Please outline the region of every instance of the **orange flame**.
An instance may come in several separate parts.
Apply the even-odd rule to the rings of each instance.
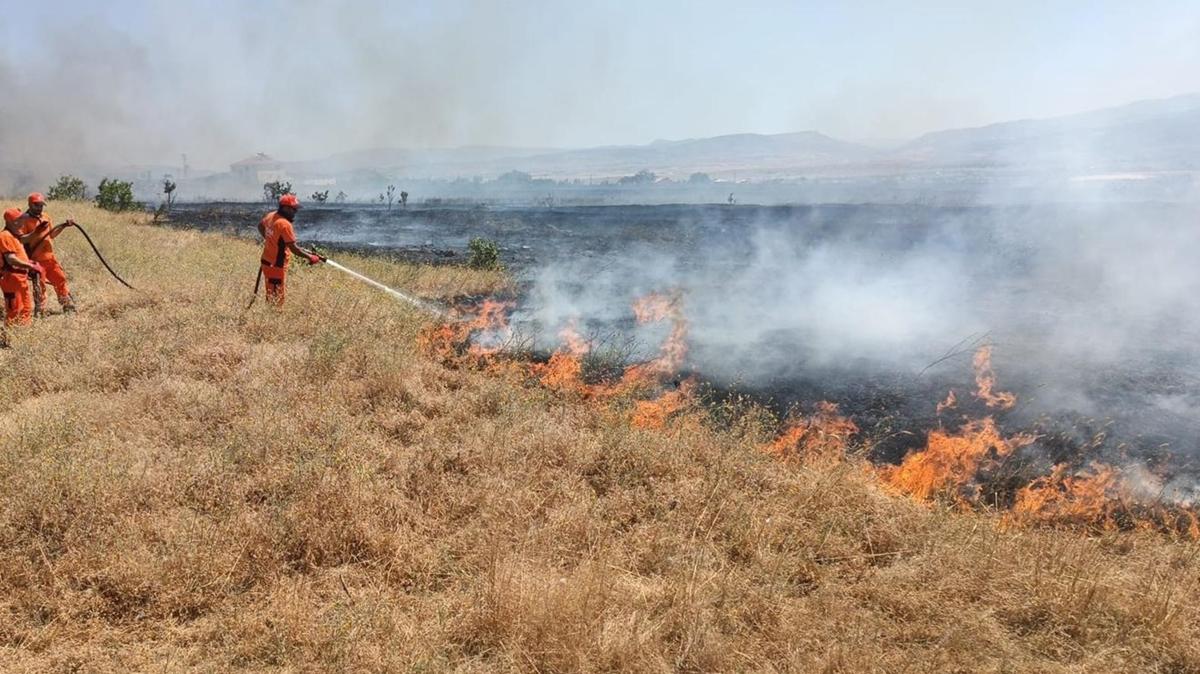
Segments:
[[[936,405],[936,414],[940,415],[944,410],[953,409],[957,406],[957,401],[955,391],[950,390],[945,400]]]
[[[792,419],[785,431],[777,438],[763,449],[767,452],[784,460],[798,460],[806,463],[836,461],[844,456],[849,440],[859,429],[851,420],[840,415],[838,407],[835,403],[823,401],[817,404],[815,413],[810,416]]]
[[[569,391],[584,394],[590,393],[582,378],[583,358],[590,350],[590,344],[578,333],[576,323],[573,319],[558,333],[565,345],[553,354],[545,365],[534,365],[531,369],[543,385],[554,390],[565,392]]]
[[[976,383],[978,388],[975,396],[984,402],[987,406],[1002,410],[1012,409],[1016,402],[1016,396],[1008,392],[993,392],[996,383],[995,376],[991,363],[991,345],[984,345],[977,350],[973,359]]]
[[[658,357],[650,361],[629,367],[622,378],[620,390],[625,391],[653,384],[678,372],[685,361],[688,352],[687,339],[689,325],[683,313],[680,295],[677,291],[669,294],[652,293],[636,300],[633,307],[636,319],[641,325],[670,319],[672,326],[670,332],[661,347]]]
[[[646,429],[660,429],[664,428],[668,419],[693,403],[695,382],[693,378],[689,378],[681,383],[678,389],[664,394],[654,400],[640,400],[635,403],[635,408],[631,417],[631,423],[634,427]]]
[[[460,310],[455,311],[455,321],[427,326],[418,335],[418,346],[429,355],[445,363],[459,361],[465,353],[473,356],[476,360],[490,356],[502,350],[512,334],[508,326],[507,313],[514,306],[510,303],[486,299],[472,315]],[[486,343],[473,341],[471,337],[481,332],[489,336]]]
[[[472,340],[469,351],[475,357],[490,356],[500,352],[504,349],[511,337],[511,332],[508,322],[508,312],[513,308],[513,303],[487,300],[481,304],[478,313],[466,326],[468,337],[477,333],[482,333],[488,336],[488,341]]]
[[[969,422],[956,435],[940,429],[929,432],[926,446],[923,450],[908,454],[900,465],[880,468],[879,473],[885,482],[919,500],[927,500],[939,493],[952,493],[961,501],[975,501],[975,495],[968,492],[974,486],[979,470],[999,458],[1006,457],[1016,449],[1033,441],[1033,436],[1017,435],[1007,439],[1001,436],[991,417],[978,421]]]
[[[530,369],[544,386],[562,392],[572,392],[591,398],[606,398],[657,389],[663,381],[677,373],[686,359],[688,323],[683,315],[679,293],[665,294],[654,293],[635,300],[633,307],[636,320],[642,324],[670,320],[672,324],[670,332],[660,348],[658,356],[648,361],[627,366],[619,381],[612,383],[588,384],[583,381],[583,359],[591,351],[591,345],[579,335],[573,321],[558,333],[564,344],[550,357],[548,363],[532,365]]]
[[[1039,478],[1018,491],[1011,515],[1013,521],[1021,523],[1051,523],[1096,526],[1106,529],[1115,528],[1114,514],[1123,494],[1128,492],[1123,480],[1116,469],[1107,464],[1093,463],[1087,473],[1069,474],[1067,466],[1062,464],[1055,466],[1051,475]]]
[[[1018,492],[1007,522],[1022,525],[1062,526],[1106,530],[1131,527],[1179,534],[1194,540],[1200,539],[1200,522],[1194,506],[1159,503],[1156,497],[1161,494],[1161,486],[1149,488],[1155,495],[1154,501],[1148,504],[1143,497],[1148,486],[1141,482],[1147,478],[1134,478],[1129,469],[1120,470],[1108,464],[1093,462],[1087,469],[1073,472],[1064,464],[1056,465],[1049,476],[1038,478]]]

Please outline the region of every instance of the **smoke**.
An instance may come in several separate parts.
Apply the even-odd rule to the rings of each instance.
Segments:
[[[1175,447],[1194,452],[1200,416],[1200,268],[1192,258],[1200,243],[1194,207],[1137,205],[944,208],[889,206],[837,206],[761,211],[746,222],[719,213],[662,234],[672,245],[638,244],[565,264],[553,263],[536,271],[523,318],[540,328],[544,343],[554,344],[556,330],[572,318],[618,326],[632,298],[651,289],[681,288],[691,329],[689,366],[714,380],[764,388],[811,390],[813,381],[832,394],[848,394],[886,382],[969,382],[971,349],[927,369],[958,344],[994,343],[1000,388],[1016,391],[1022,402],[1017,415],[1029,420],[1043,413],[1118,420],[1127,434],[1170,439]]]
[[[559,129],[575,124],[575,113],[589,106],[564,82],[540,79],[536,73],[559,52],[572,54],[573,75],[600,84],[611,39],[602,32],[567,37],[558,31],[576,31],[601,14],[600,9],[512,9],[500,2],[451,2],[435,10],[366,1],[332,6],[317,2],[216,3],[203,9],[116,3],[59,15],[49,22],[32,10],[0,27],[0,85],[7,92],[0,104],[5,122],[0,129],[0,163],[29,170],[80,170],[80,166],[177,165],[185,152],[194,167],[219,170],[257,150],[289,161],[362,148],[560,142]],[[563,123],[530,121],[549,107]]]
[[[1195,8],[1140,9],[1080,23],[1070,13],[1034,8],[991,10],[943,8],[934,14],[874,7],[822,8],[800,4],[736,8],[715,1],[608,4],[466,0],[410,5],[364,0],[331,4],[309,0],[298,2],[135,3],[121,0],[90,6],[25,3],[10,8],[0,29],[0,85],[5,87],[0,163],[76,171],[80,165],[176,164],[186,152],[193,167],[218,170],[258,150],[285,160],[311,159],[355,149],[485,144],[542,147],[647,142],[655,138],[816,129],[848,137],[908,137],[937,127],[1058,113],[1196,88],[1197,21]],[[1114,77],[1114,67],[1140,70],[1137,76]]]

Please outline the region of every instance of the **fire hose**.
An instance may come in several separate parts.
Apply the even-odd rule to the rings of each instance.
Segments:
[[[32,283],[33,311],[34,318],[43,318],[42,298],[43,290],[43,281],[40,274],[36,272],[30,272],[28,275]]]
[[[126,287],[132,290],[137,290],[117,274],[107,262],[83,227],[76,223],[74,226],[85,238],[97,257],[110,274],[119,282]]]
[[[109,273],[119,282],[126,287],[132,290],[137,290],[116,273],[103,256],[91,238],[83,227],[77,223],[72,223],[75,228],[82,234],[99,260]],[[44,236],[28,250],[28,255],[32,260],[36,252],[47,239],[47,236]],[[35,289],[45,282],[39,276],[35,281]],[[35,300],[35,311],[40,311],[40,301]],[[35,298],[40,295],[35,294]]]

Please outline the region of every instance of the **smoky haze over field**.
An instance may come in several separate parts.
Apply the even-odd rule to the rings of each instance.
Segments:
[[[629,3],[618,7],[581,3],[460,1],[404,6],[381,2],[141,3],[28,3],[12,7],[0,31],[0,85],[8,93],[0,103],[0,162],[67,171],[83,166],[172,165],[186,152],[196,168],[219,169],[258,150],[286,160],[313,159],[360,148],[457,146],[580,147],[747,132],[774,133],[815,129],[845,139],[910,139],[928,131],[1030,117],[1051,116],[1200,89],[1200,10],[1174,3],[1102,3],[1076,9],[1017,3],[994,9],[941,6],[935,11],[898,10],[887,4],[819,8],[772,1],[735,9],[718,2]]]
[[[970,345],[993,342],[1000,386],[1021,396],[1018,415],[1028,420],[1041,413],[1122,419],[1124,434],[1166,438],[1175,449],[1195,451],[1200,407],[1200,266],[1193,261],[1200,242],[1195,210],[1189,207],[1059,207],[972,209],[831,206],[797,210],[780,217],[765,213],[755,223],[721,222],[718,216],[691,228],[695,238],[667,246],[631,241],[625,251],[569,263],[551,263],[537,273],[527,312],[541,326],[544,343],[555,344],[557,330],[572,318],[581,320],[597,334],[629,317],[632,298],[645,292],[681,287],[689,323],[690,366],[704,375],[758,389],[789,388],[791,382],[810,380],[815,384],[798,388],[851,396],[859,382],[894,382],[902,388],[919,382],[945,394],[933,381],[958,382],[960,394],[971,389]],[[964,352],[918,376],[923,369],[957,346]],[[652,329],[639,334],[651,351],[660,335]],[[932,410],[936,392],[914,403]]]

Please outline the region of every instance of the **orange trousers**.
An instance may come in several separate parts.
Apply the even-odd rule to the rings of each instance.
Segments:
[[[32,311],[32,303],[30,297],[30,288],[29,283],[25,275],[5,274],[0,277],[0,289],[3,293],[5,308],[5,325],[27,325],[31,323]]]
[[[264,291],[266,300],[273,305],[280,307],[284,304],[286,292],[286,283],[287,269],[264,265],[260,265],[265,285]]]
[[[47,253],[34,258],[44,269],[43,282],[37,289],[39,293],[39,302],[45,307],[46,294],[45,285],[53,286],[60,305],[68,305],[72,302],[64,270],[53,253]]]

